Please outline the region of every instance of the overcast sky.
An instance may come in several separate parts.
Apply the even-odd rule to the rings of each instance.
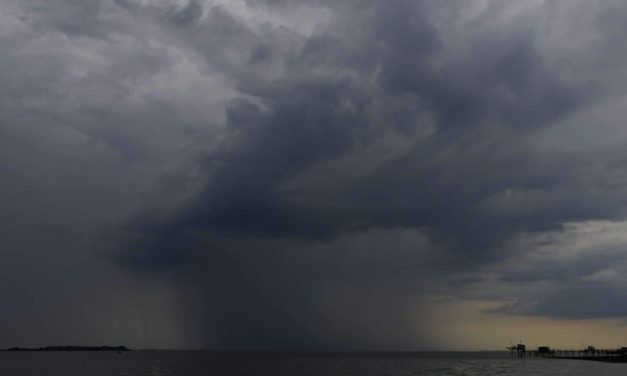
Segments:
[[[123,344],[136,348],[286,349],[500,349],[515,341],[556,346],[626,346],[627,326],[627,5],[624,1],[556,0],[375,1],[297,0],[0,0],[0,347],[66,344]]]

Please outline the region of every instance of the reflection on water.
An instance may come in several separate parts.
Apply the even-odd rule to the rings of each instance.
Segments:
[[[433,353],[387,354],[266,354],[221,353],[198,351],[136,351],[122,354],[112,353],[67,352],[53,353],[0,353],[0,375],[8,376],[161,376],[230,375],[234,376],[253,375],[281,376],[286,375],[310,376],[327,375],[353,375],[357,376],[384,375],[390,376],[421,375],[566,375],[570,376],[585,375],[627,375],[627,364],[614,364],[584,361],[545,359],[511,359],[504,353]]]

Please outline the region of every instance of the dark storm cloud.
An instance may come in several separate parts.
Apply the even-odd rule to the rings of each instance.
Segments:
[[[200,163],[206,185],[171,217],[157,218],[158,223],[142,233],[151,246],[130,248],[120,259],[139,269],[182,267],[175,261],[182,257],[193,263],[203,259],[209,274],[222,276],[225,267],[236,278],[197,279],[201,289],[229,312],[208,308],[215,315],[207,322],[222,322],[231,336],[218,343],[236,347],[248,338],[266,338],[277,329],[270,317],[295,317],[296,325],[277,332],[289,339],[297,328],[311,328],[313,322],[303,310],[319,283],[314,276],[295,288],[284,283],[291,279],[277,268],[281,283],[269,283],[270,276],[260,272],[248,272],[267,282],[242,283],[245,273],[234,266],[251,255],[243,256],[231,268],[207,255],[224,254],[226,245],[205,238],[222,237],[229,239],[292,239],[307,242],[328,242],[340,236],[380,228],[416,229],[436,242],[440,256],[414,259],[432,265],[433,270],[413,269],[418,276],[408,282],[408,295],[419,295],[421,280],[434,273],[475,270],[487,262],[508,258],[507,243],[520,233],[558,230],[564,222],[618,217],[625,200],[600,189],[588,190],[595,169],[611,162],[601,159],[589,163],[587,156],[538,149],[534,144],[538,131],[584,105],[581,87],[561,81],[555,65],[548,64],[538,49],[536,35],[525,29],[504,30],[502,34],[480,33],[468,42],[472,48],[448,59],[449,49],[429,17],[429,7],[412,2],[396,2],[392,4],[365,4],[356,15],[338,6],[329,30],[307,36],[293,35],[264,25],[256,31],[223,8],[207,9],[207,19],[200,20],[198,6],[191,4],[168,17],[206,60],[209,67],[223,69],[240,93],[250,97],[232,100],[226,107],[226,131],[223,142]],[[380,157],[364,169],[358,156],[375,145],[380,136],[393,133],[413,140],[402,154]],[[347,156],[357,156],[344,168],[364,170],[356,176],[338,174],[328,166]],[[284,257],[269,247],[260,263],[276,264]],[[318,346],[311,335],[300,334],[292,346]],[[361,287],[365,282],[347,268],[348,284]],[[380,316],[394,321],[392,310],[380,307]],[[250,320],[245,306],[259,311],[258,319]],[[223,283],[229,286],[222,296],[213,286]],[[281,346],[262,340],[249,346]],[[372,265],[366,267],[372,273],[388,274]],[[235,303],[230,296],[246,297]]]
[[[511,313],[534,316],[546,316],[554,318],[567,319],[617,318],[624,318],[627,314],[627,307],[624,303],[625,299],[625,293],[624,286],[619,287],[606,283],[575,283],[554,292],[546,296],[537,297],[530,300],[522,300],[510,305],[505,305],[494,312]]]
[[[376,348],[428,347],[433,339],[416,327],[424,295],[436,294],[512,301],[499,312],[560,317],[623,317],[624,308],[610,303],[622,296],[609,282],[627,269],[609,267],[621,254],[607,251],[603,260],[583,257],[574,262],[559,252],[545,263],[511,264],[520,255],[532,257],[546,235],[567,233],[569,224],[625,219],[624,131],[609,141],[599,137],[591,150],[587,141],[591,122],[601,118],[599,128],[617,130],[623,94],[621,27],[614,17],[625,7],[553,2],[539,5],[502,1],[453,3],[430,1],[178,1],[6,1],[2,40],[0,154],[8,163],[0,164],[2,201],[7,213],[0,217],[8,249],[36,249],[29,259],[15,251],[4,256],[15,265],[37,256],[49,244],[58,254],[58,264],[42,284],[69,270],[80,249],[107,257],[137,278],[197,293],[179,323],[201,311],[201,345],[226,348]],[[587,290],[597,293],[580,295],[595,308],[577,308],[576,297]],[[93,275],[108,281],[108,268],[99,264]],[[78,293],[63,298],[79,306],[85,297]],[[518,244],[521,238],[535,239],[525,251]],[[51,238],[25,239],[34,230]],[[534,289],[539,282],[551,285],[544,293]],[[558,251],[569,244],[549,239]]]
[[[237,277],[197,278],[208,297],[220,296],[217,303],[229,312],[215,311],[209,322],[224,322],[231,335],[220,344],[237,347],[247,337],[266,338],[277,329],[270,317],[293,317],[294,326],[279,332],[287,338],[314,324],[303,307],[315,300],[316,274],[295,287],[284,283],[295,278],[277,268],[267,272],[282,276],[274,278],[260,271],[243,272],[236,266],[252,256],[241,254],[230,268],[209,256],[223,254],[236,239],[293,239],[295,249],[372,229],[415,229],[436,243],[436,256],[425,257],[415,248],[415,277],[406,282],[407,296],[420,296],[421,282],[433,276],[480,270],[487,263],[509,258],[508,244],[520,234],[560,230],[563,223],[599,219],[618,219],[626,201],[611,186],[622,185],[623,177],[609,173],[622,157],[613,150],[602,156],[537,148],[538,133],[586,104],[585,86],[561,80],[558,66],[545,59],[534,30],[515,24],[496,33],[487,30],[474,33],[466,42],[469,47],[452,52],[430,17],[433,3],[400,2],[363,4],[355,15],[343,4],[331,6],[335,16],[325,30],[305,36],[263,25],[255,30],[224,8],[205,9],[206,19],[201,20],[198,3],[192,3],[167,17],[204,57],[210,69],[222,69],[245,98],[233,99],[226,107],[226,131],[223,142],[200,163],[205,186],[170,217],[161,218],[141,236],[149,239],[150,247],[134,247],[120,260],[131,260],[133,268],[181,268],[178,259],[209,264],[205,271],[221,276],[224,268]],[[604,316],[603,304],[588,313],[573,310],[569,301],[546,297],[551,306],[535,303],[533,310],[502,309],[509,312],[555,316]],[[396,134],[411,140],[401,153],[376,156],[364,163],[360,159],[382,136]],[[301,333],[295,342],[254,342],[248,346],[317,346],[314,334]],[[283,257],[273,247],[262,251],[261,263],[278,264]],[[344,277],[352,287],[366,285],[349,267]],[[347,159],[344,175],[332,168],[333,161]],[[555,295],[576,296],[577,285],[572,285]],[[380,317],[394,321],[392,310],[380,308]],[[242,283],[247,273],[266,282]],[[251,320],[245,307],[260,311],[258,319]],[[224,296],[211,287],[227,281]],[[366,266],[369,273],[389,274],[373,265]],[[526,274],[531,281],[543,278],[532,272]],[[296,267],[293,259],[283,267]],[[232,302],[230,296],[246,297]],[[250,243],[243,248],[258,248]]]
[[[532,247],[535,251],[530,251],[525,255],[518,249],[519,257],[515,262],[509,261],[499,267],[499,281],[506,287],[519,290],[513,302],[511,293],[501,291],[499,294],[510,295],[510,302],[497,309],[496,312],[568,319],[621,318],[627,314],[621,296],[625,288],[625,273],[626,261],[624,251],[624,222],[613,222],[596,221],[591,223],[566,225],[564,229],[551,235],[536,235],[537,239],[522,243],[521,247]]]
[[[513,234],[536,227],[553,226],[570,219],[570,215],[545,221],[510,218],[483,212],[483,202],[508,189],[547,191],[560,184],[561,164],[544,161],[555,156],[537,154],[528,148],[528,133],[577,107],[578,91],[561,82],[544,62],[527,34],[476,41],[480,54],[473,51],[458,60],[435,63],[446,49],[421,4],[398,2],[393,5],[369,4],[361,19],[348,18],[375,43],[361,41],[363,45],[346,49],[348,42],[335,35],[336,28],[343,30],[345,19],[336,20],[331,32],[310,36],[296,55],[290,55],[281,77],[270,81],[232,69],[232,78],[241,92],[253,96],[255,101],[237,99],[226,108],[227,141],[208,157],[203,167],[208,176],[207,188],[193,199],[187,213],[179,214],[167,228],[199,228],[230,236],[324,238],[367,228],[400,226],[425,229],[447,239],[459,239],[462,252],[485,253]],[[417,140],[409,151],[353,181],[345,179],[339,192],[325,192],[325,198],[315,197],[310,186],[289,190],[284,186],[317,163],[366,149],[380,134],[398,130],[412,134],[425,127],[420,116],[432,118],[433,132],[426,140]],[[225,22],[220,38],[228,44],[247,47],[238,54],[252,56],[266,41],[268,30],[257,36],[222,11],[211,10],[206,26],[196,25],[193,37]],[[398,120],[398,113],[386,109],[388,102],[395,108],[401,101],[407,108]],[[256,59],[240,57],[246,68],[255,69]],[[381,118],[376,124],[372,115],[376,110]],[[552,213],[538,213],[538,219]]]
[[[27,3],[24,7],[32,21],[33,27],[49,30],[58,30],[70,37],[93,37],[97,38],[102,37],[109,33],[108,25],[104,25],[98,17],[101,13],[102,2],[97,0],[79,1],[53,1],[48,2],[44,1],[32,1]]]

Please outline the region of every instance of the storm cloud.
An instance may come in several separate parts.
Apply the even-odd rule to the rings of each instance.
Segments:
[[[434,298],[469,303],[489,300],[494,306],[483,314],[589,320],[627,317],[624,245],[627,199],[624,62],[627,56],[622,19],[627,9],[621,2],[546,1],[222,1],[98,0],[80,1],[0,0],[0,155],[1,295],[7,308],[0,313],[0,327],[8,333],[6,345],[62,341],[120,341],[136,346],[241,349],[424,349],[453,345],[434,332],[439,320],[428,312]],[[106,312],[104,322],[92,322],[93,312]]]

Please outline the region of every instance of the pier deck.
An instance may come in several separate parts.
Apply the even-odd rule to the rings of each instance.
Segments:
[[[538,347],[538,350],[527,350],[525,344],[519,344],[515,346],[508,347],[513,358],[539,358],[568,359],[585,360],[620,363],[627,363],[627,347],[622,347],[618,349],[597,349],[592,346],[582,350],[578,349],[552,349],[546,346]]]

